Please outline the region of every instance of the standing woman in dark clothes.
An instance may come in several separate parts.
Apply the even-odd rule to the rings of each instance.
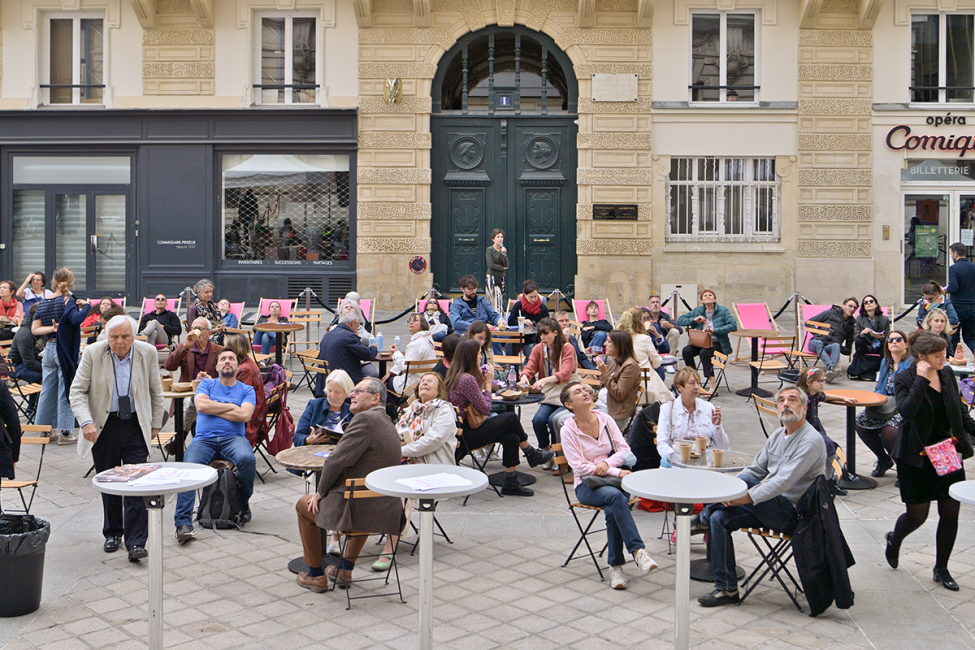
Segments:
[[[504,238],[504,232],[496,227],[491,234],[492,245],[487,248],[486,253],[487,270],[486,287],[487,297],[498,314],[505,312],[506,272],[509,267],[506,249],[503,244]]]
[[[903,418],[892,454],[896,461],[902,501],[906,504],[906,512],[898,518],[894,530],[886,534],[886,559],[893,568],[897,568],[900,547],[903,540],[926,521],[931,501],[937,501],[939,518],[936,536],[936,560],[932,578],[951,591],[958,591],[959,587],[948,571],[947,565],[957,534],[960,503],[949,496],[949,485],[966,479],[964,468],[942,476],[938,474],[923,448],[950,439],[963,459],[971,458],[974,454],[969,435],[975,433],[975,421],[962,406],[958,386],[953,372],[946,365],[946,342],[930,332],[919,331],[912,335],[911,348],[916,363],[895,378],[897,408]]]

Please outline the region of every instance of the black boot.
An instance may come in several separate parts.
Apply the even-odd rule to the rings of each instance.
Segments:
[[[540,450],[530,446],[524,449],[524,453],[530,467],[534,468],[535,467],[546,463],[554,458],[555,452],[551,450]]]
[[[504,483],[501,490],[502,495],[507,496],[520,496],[529,497],[534,495],[533,490],[521,486],[518,481],[517,472],[505,472],[505,476]]]
[[[840,487],[836,478],[836,477],[829,479],[828,485],[831,496],[846,496],[849,492],[845,489]]]

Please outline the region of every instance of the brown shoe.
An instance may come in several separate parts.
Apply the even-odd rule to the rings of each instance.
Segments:
[[[326,567],[325,571],[328,579],[336,579],[336,573],[338,574],[337,581],[337,586],[342,589],[346,589],[351,585],[352,579],[352,570],[339,570],[335,565]]]
[[[571,470],[563,475],[562,479],[563,483],[570,485],[574,483],[574,476]]]
[[[297,583],[303,587],[317,593],[328,591],[329,587],[329,577],[326,575],[311,577],[309,577],[308,572],[300,572],[297,576]]]

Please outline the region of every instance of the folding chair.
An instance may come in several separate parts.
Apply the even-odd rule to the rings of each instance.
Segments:
[[[297,340],[297,333],[288,341],[289,353],[296,356],[299,353],[298,346],[305,346],[306,349],[317,344],[321,337],[319,336],[322,317],[322,310],[290,310],[289,321],[293,323],[304,324],[306,337],[303,341]],[[315,324],[316,332],[316,337],[312,339],[310,333],[311,324]]]
[[[590,300],[577,300],[573,299],[572,302],[573,311],[576,321],[580,323],[589,320],[585,309]],[[599,310],[598,319],[603,319],[607,320],[615,327],[615,322],[609,302],[605,299],[594,300],[599,306]]]
[[[267,442],[270,432],[275,426],[282,409],[284,390],[287,385],[287,381],[274,388],[268,397],[266,403],[266,410],[264,423],[258,431],[255,443],[255,453],[260,455],[269,469],[264,472],[257,471],[257,476],[264,484],[266,482],[263,476],[269,471],[277,474],[277,471],[270,462],[265,452],[267,451]]]
[[[717,371],[714,377],[714,382],[713,386],[702,386],[701,393],[707,396],[709,402],[719,394],[720,385],[723,379],[726,387],[729,392],[733,392],[726,373],[726,367],[729,360],[728,356],[721,352],[715,350],[712,357],[712,365]]]
[[[317,359],[318,351],[309,349],[301,352],[297,355],[300,359],[304,375],[298,383],[299,387],[304,381],[314,396],[314,386],[318,375],[328,375],[329,371],[327,360]]]
[[[26,419],[29,424],[33,424],[34,418],[37,412],[32,413],[30,409],[30,398],[40,393],[43,386],[39,383],[28,383],[9,375],[8,380],[8,385],[11,389],[11,394],[14,399],[14,403],[21,415]]]
[[[403,599],[396,558],[399,537],[392,551],[392,559],[389,569],[383,574],[358,579],[354,578],[349,581],[342,581],[346,592],[347,600],[347,610],[351,609],[351,601],[355,599],[361,599],[397,595],[402,603],[407,602]],[[350,513],[350,520],[355,521],[354,512],[355,502],[371,498],[391,498],[367,489],[364,478],[346,479],[346,490],[344,494]],[[388,586],[391,572],[395,572],[396,582],[396,592],[391,591],[380,593],[372,593],[360,596],[351,596],[352,585],[381,580]],[[377,533],[366,531],[350,531],[342,534],[340,538],[341,557],[345,558],[345,552],[350,537],[367,537]],[[381,553],[365,555],[359,554],[357,561],[379,558]],[[339,585],[339,575],[340,566],[332,580],[332,591]]]
[[[280,316],[290,320],[291,311],[294,301],[289,299],[269,299],[261,297],[259,301],[258,311],[255,320],[255,325],[259,316],[267,316],[269,313],[269,307],[272,302],[276,302],[280,304],[281,310]],[[272,346],[272,354],[275,350],[276,346]]]
[[[456,434],[458,441],[458,446],[464,450],[466,455],[471,459],[472,467],[483,473],[487,476],[490,476],[486,468],[486,466],[497,443],[491,443],[474,448],[469,447],[463,435],[463,429],[458,426]],[[480,449],[486,449],[487,451],[483,460],[479,460],[473,452]],[[504,498],[497,486],[493,485],[489,479],[488,484],[495,492],[499,498]],[[471,495],[467,495],[462,504],[464,507]],[[457,465],[461,465],[458,461]]]
[[[773,418],[773,421],[778,422],[778,415],[775,402],[757,395],[753,395],[757,412],[762,430],[766,438],[769,439],[769,433],[766,427],[764,416],[769,416]]]
[[[176,437],[176,432],[159,432],[154,436],[152,437],[151,441],[154,440],[158,449],[163,457],[164,462],[168,462],[170,453],[166,450],[167,445]]]
[[[808,359],[814,359],[814,368],[820,357],[809,350],[809,344],[814,335],[829,335],[829,326],[824,323],[808,320],[811,318],[831,308],[831,305],[811,305],[801,304],[800,309],[800,320],[797,324],[797,337],[794,349],[786,354],[794,365],[797,360],[803,365],[808,365]],[[806,327],[807,320],[812,327]]]
[[[30,436],[22,435],[21,445],[36,444],[41,446],[41,451],[34,479],[25,481],[17,480],[0,480],[0,491],[7,489],[16,489],[24,507],[23,513],[28,515],[39,483],[42,470],[45,450],[50,441],[51,425],[21,425],[22,434],[31,433],[41,434],[37,436]],[[31,488],[29,501],[25,496],[24,492],[26,488]],[[0,506],[0,513],[4,512]]]
[[[563,490],[569,510],[575,522],[580,533],[580,537],[561,567],[565,568],[573,559],[582,559],[583,555],[576,556],[576,552],[583,543],[586,547],[589,555],[602,581],[604,581],[603,574],[587,536],[597,533],[604,532],[606,528],[592,530],[593,525],[603,509],[602,507],[586,505],[574,500],[569,494],[567,484],[562,482]],[[576,510],[592,512],[592,516],[584,527]],[[563,453],[555,456],[555,464],[562,467],[568,467],[568,462]],[[561,443],[554,443],[552,447],[553,451],[562,452],[563,448]],[[631,497],[628,502],[630,509],[638,502],[637,498]],[[605,545],[598,555],[601,558],[606,549]]]
[[[453,544],[440,523],[437,519],[434,513],[434,523],[437,529],[434,531],[434,535],[443,537],[448,544]],[[411,544],[409,542],[405,542],[407,545],[412,547],[410,554],[411,558],[415,553],[420,543],[419,534],[419,529],[411,520],[409,524],[414,533],[418,535],[417,541]]]
[[[427,373],[432,372],[434,367],[439,363],[439,359],[435,358],[431,360],[410,360],[406,361],[406,368],[403,375],[404,379],[404,392],[398,393],[392,389],[387,392],[401,402],[400,411],[405,404],[408,397],[411,392],[410,377],[412,376],[418,381],[420,376]]]
[[[741,528],[740,531],[745,533],[758,552],[762,559],[758,566],[745,579],[742,583],[742,587],[747,586],[738,603],[739,606],[763,579],[770,573],[769,581],[777,580],[790,598],[800,613],[804,612],[796,597],[800,593],[804,593],[797,580],[788,569],[787,564],[792,558],[794,554],[790,535],[777,531],[759,528]],[[788,577],[794,587],[794,593],[782,578],[782,572]],[[764,548],[758,543],[757,539],[761,539],[764,544]],[[761,569],[762,574],[752,581]]]

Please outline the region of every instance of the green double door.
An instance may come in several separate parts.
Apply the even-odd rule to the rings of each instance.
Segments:
[[[459,278],[472,273],[483,288],[486,274],[486,251],[493,228],[503,229],[509,261],[507,282],[509,298],[517,296],[525,279],[534,279],[545,293],[557,288],[569,293],[576,270],[575,232],[577,151],[576,146],[577,127],[570,116],[546,117],[433,117],[431,269],[441,291],[460,292]]]

